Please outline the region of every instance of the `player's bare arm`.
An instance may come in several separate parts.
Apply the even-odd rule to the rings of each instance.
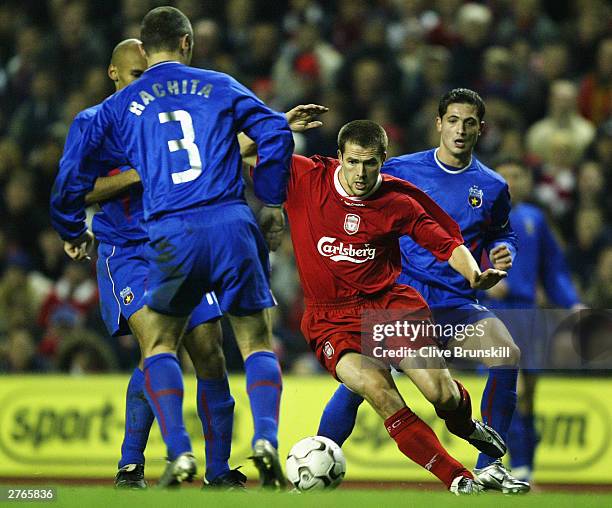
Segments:
[[[284,114],[289,124],[290,128],[293,132],[303,132],[314,128],[318,128],[322,126],[322,122],[316,119],[322,114],[326,113],[329,109],[323,106],[315,104],[310,104],[306,105],[299,105]],[[245,133],[239,133],[238,138],[241,155],[243,162],[251,166],[255,165],[257,161],[257,145]]]
[[[448,262],[450,266],[462,275],[465,279],[469,281],[471,288],[475,289],[484,290],[491,288],[501,280],[507,276],[507,272],[496,269],[488,269],[482,273],[475,259],[464,244],[455,248]]]
[[[85,197],[85,204],[90,205],[111,199],[127,190],[132,186],[141,182],[138,172],[134,169],[128,169],[130,170],[111,176],[97,178],[95,182],[94,187]]]

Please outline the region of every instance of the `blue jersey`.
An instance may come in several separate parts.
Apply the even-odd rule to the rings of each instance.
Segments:
[[[149,68],[139,79],[106,100],[83,133],[80,144],[66,151],[61,162],[61,170],[67,176],[54,186],[51,209],[54,225],[64,239],[75,238],[84,232],[83,196],[91,189],[97,174],[83,162],[85,158],[96,151],[106,137],[114,139],[123,150],[131,166],[137,169],[142,179],[144,191],[143,202],[145,220],[182,210],[236,202],[244,205],[244,185],[241,175],[241,158],[236,134],[242,130],[258,144],[259,163],[253,173],[255,193],[266,204],[281,204],[285,198],[288,168],[293,147],[292,135],[284,115],[272,111],[248,90],[228,75],[194,68],[175,62],[163,62]]]
[[[520,248],[520,255],[516,258],[505,282],[508,287],[508,295],[503,301],[493,300],[488,300],[492,307],[503,308],[505,303],[513,307],[529,308],[535,306],[537,283],[541,282],[549,300],[556,305],[565,308],[570,308],[579,301],[560,247],[554,237],[541,210],[535,206],[521,202],[511,212],[510,219],[517,235]]]
[[[115,198],[100,202],[101,211],[94,216],[92,226],[93,231],[98,239],[105,243],[123,246],[131,243],[147,241],[147,235],[142,223],[143,216],[142,205],[142,185],[135,185],[128,190]],[[89,157],[87,163],[102,177],[113,175],[131,168],[114,139],[108,138],[101,146],[94,157]],[[72,150],[79,144],[83,132],[101,106],[97,105],[80,112],[74,119],[65,142],[64,152]],[[57,178],[63,178],[62,174]]]
[[[488,251],[501,244],[507,245],[513,256],[516,252],[517,240],[509,221],[510,199],[507,185],[503,178],[473,157],[469,165],[461,169],[452,168],[441,163],[436,156],[437,148],[427,151],[393,158],[385,163],[382,170],[386,173],[413,183],[427,194],[459,224],[466,245],[472,253],[476,260],[480,260],[484,250]],[[440,262],[429,252],[406,236],[400,239],[403,271],[397,281],[415,287],[425,298],[431,308],[450,307],[463,304],[467,301],[476,301],[476,293],[465,279],[446,262]]]

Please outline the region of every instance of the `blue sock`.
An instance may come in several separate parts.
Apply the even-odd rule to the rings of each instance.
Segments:
[[[133,372],[127,388],[126,399],[125,430],[124,439],[121,448],[121,458],[118,464],[119,469],[128,464],[145,464],[144,452],[148,439],[150,429],[154,420],[154,415],[144,394],[144,373],[137,367]]]
[[[183,395],[183,383],[182,374],[176,355],[168,353],[162,353],[144,359],[145,394],[159,424],[162,437],[166,445],[169,460],[173,460],[180,454],[191,451],[191,443],[185,428],[182,409]]]
[[[266,351],[259,351],[251,354],[245,361],[246,384],[249,397],[254,427],[253,445],[257,439],[267,439],[274,447],[278,448],[278,423],[282,383],[280,367],[275,353]]]
[[[482,396],[481,405],[482,420],[498,432],[505,441],[507,440],[508,430],[516,407],[517,399],[517,394],[516,390],[518,373],[518,368],[494,367],[489,369],[489,376]],[[495,459],[487,455],[481,453],[478,458],[476,468],[482,468],[492,463]]]
[[[511,465],[513,469],[518,468],[527,468],[533,470],[535,450],[537,443],[537,438],[536,434],[533,414],[522,414],[517,410],[514,415],[512,421],[508,435],[508,447],[511,457]]]
[[[234,407],[235,403],[230,391],[227,375],[221,379],[198,379],[197,386],[197,409],[202,425],[205,442],[206,462],[206,478],[209,482],[229,471],[229,459],[231,451],[231,443],[233,428]]]
[[[344,384],[340,384],[327,404],[324,410],[321,418],[317,435],[327,437],[331,439],[341,447],[352,432],[355,425],[358,408],[364,400],[364,398],[348,389]]]

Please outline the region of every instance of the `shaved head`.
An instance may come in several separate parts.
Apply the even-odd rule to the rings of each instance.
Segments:
[[[117,44],[112,52],[111,61],[108,70],[108,75],[115,84],[116,90],[120,90],[142,75],[147,66],[145,58],[142,49],[142,44],[140,40],[132,38],[124,40]]]

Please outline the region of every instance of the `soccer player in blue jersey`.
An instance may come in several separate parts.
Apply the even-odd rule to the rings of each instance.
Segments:
[[[508,270],[512,265],[517,243],[509,221],[510,199],[507,186],[503,179],[473,156],[473,150],[484,125],[485,104],[477,93],[466,89],[454,89],[441,97],[436,124],[440,137],[440,147],[423,152],[392,158],[384,164],[382,171],[412,183],[427,193],[459,224],[466,245],[477,260],[487,251],[495,269]],[[505,352],[501,358],[490,357],[481,359],[490,370],[481,403],[482,420],[495,429],[505,440],[517,399],[516,389],[520,352],[505,326],[492,312],[478,303],[475,292],[466,281],[446,263],[442,263],[406,236],[400,240],[403,270],[397,282],[412,286],[422,294],[432,310],[435,321],[445,328],[469,325],[480,332],[469,337],[439,337],[448,348],[460,347],[466,356],[485,350]],[[318,432],[342,445],[354,428],[357,409],[363,399],[341,385],[325,408]],[[488,488],[510,493],[527,492],[529,485],[512,477],[499,460],[480,453],[474,475]]]
[[[507,443],[510,452],[513,475],[525,481],[530,481],[532,475],[537,438],[534,423],[534,398],[539,368],[542,368],[542,354],[545,349],[545,328],[540,315],[535,311],[537,285],[541,284],[549,301],[560,308],[571,309],[582,309],[561,249],[548,225],[544,214],[537,206],[527,203],[532,189],[532,180],[530,172],[519,160],[507,159],[496,164],[496,171],[507,181],[512,198],[512,208],[510,219],[518,238],[520,251],[507,278],[499,283],[494,289],[487,292],[484,303],[492,308],[505,309],[500,316],[505,322],[521,349],[521,370],[519,377],[518,403],[509,430]]]
[[[98,166],[100,177],[96,180],[94,188],[86,197],[87,204],[99,203],[101,211],[94,216],[92,230],[99,241],[97,273],[102,318],[111,336],[125,335],[131,332],[142,342],[145,329],[142,319],[143,297],[146,285],[148,267],[144,252],[148,237],[143,225],[142,190],[138,173],[127,164],[114,168],[108,165],[109,161],[121,156],[105,144],[95,159],[89,158],[87,163]],[[243,484],[246,479],[238,470],[230,470],[228,462],[230,456],[234,401],[230,393],[221,345],[220,310],[214,293],[207,293],[191,316],[183,342],[193,362],[197,378],[197,406],[206,443],[207,464],[206,479],[210,485],[232,487]],[[144,395],[143,359],[134,371],[129,382],[126,398],[126,426],[115,486],[121,488],[145,488],[144,471],[144,451],[154,415]],[[120,90],[138,78],[147,67],[138,39],[128,39],[118,44],[113,51],[108,73],[115,85],[116,90]],[[79,143],[81,134],[101,105],[97,105],[81,112],[76,116],[66,140],[66,150]],[[66,251],[71,257],[79,254],[70,242],[65,242]]]
[[[197,467],[182,417],[183,381],[175,353],[190,315],[208,290],[217,293],[221,310],[230,314],[235,329],[243,328],[255,336],[269,336],[271,331],[266,309],[274,305],[268,282],[269,263],[264,239],[245,200],[237,133],[243,130],[261,145],[259,163],[254,172],[255,193],[265,204],[260,219],[264,231],[277,231],[285,225],[281,205],[285,197],[288,166],[294,143],[285,117],[270,110],[248,90],[225,74],[188,67],[192,55],[193,33],[189,20],[174,7],[159,7],[146,14],[141,25],[141,38],[148,66],[142,77],[105,101],[82,134],[80,144],[65,152],[51,198],[52,221],[62,238],[77,247],[84,256],[92,238],[84,223],[84,199],[99,174],[87,167],[87,157],[93,156],[106,138],[121,147],[131,166],[138,169],[143,185],[144,218],[149,238],[145,253],[149,266],[145,305],[141,310],[146,329],[143,335],[145,394],[152,407],[168,451],[169,463],[159,482],[162,487],[193,479]],[[253,407],[278,406],[281,387],[280,371],[276,357],[255,351],[245,366],[251,399],[258,398]],[[253,443],[253,455],[262,475],[279,484],[283,481],[278,458],[276,436],[277,419],[264,419]]]

